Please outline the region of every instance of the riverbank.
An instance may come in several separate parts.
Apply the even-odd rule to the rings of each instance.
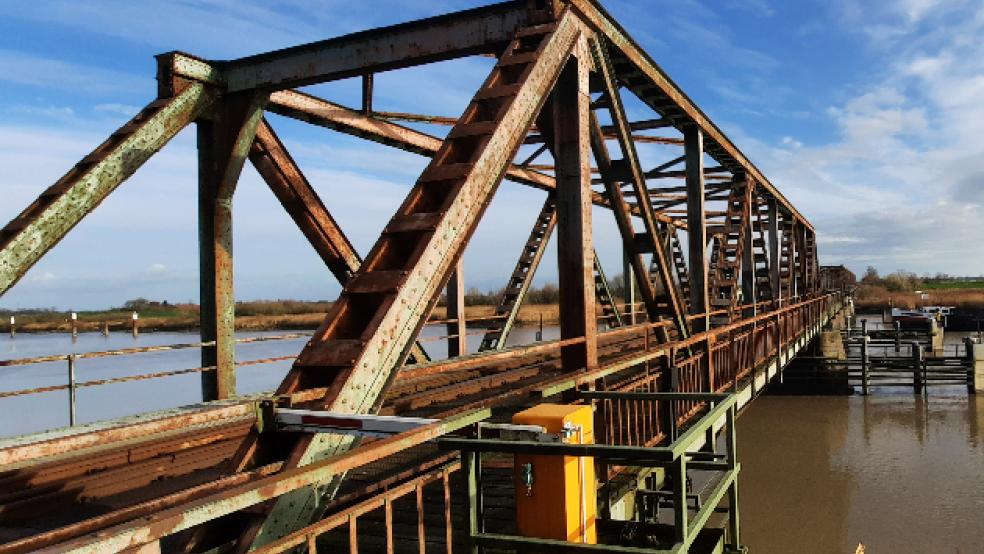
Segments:
[[[242,315],[236,316],[236,330],[243,331],[298,330],[317,328],[326,317],[326,310],[302,313]],[[182,310],[154,315],[140,315],[139,324],[141,332],[166,331],[191,331],[199,328],[198,313]],[[79,332],[101,332],[104,324],[109,323],[110,331],[127,331],[131,330],[130,312],[104,312],[80,313],[76,324]],[[16,327],[17,333],[71,332],[71,322],[65,314],[54,317],[36,315],[19,317]],[[555,305],[528,305],[521,308],[516,323],[528,325],[539,325],[541,318],[545,325],[559,325],[559,307]],[[496,307],[490,306],[467,306],[466,319],[474,322],[470,325],[482,327],[487,324],[480,319],[494,317]],[[438,306],[434,310],[430,320],[440,321],[446,319],[446,308]],[[5,333],[8,327],[4,325],[1,329]]]
[[[975,289],[965,288],[933,289],[923,290],[918,293],[914,291],[893,292],[881,287],[871,287],[863,285],[858,288],[855,298],[855,305],[857,309],[866,311],[879,312],[892,307],[907,309],[913,309],[919,306],[952,306],[966,308],[984,309],[984,288]]]

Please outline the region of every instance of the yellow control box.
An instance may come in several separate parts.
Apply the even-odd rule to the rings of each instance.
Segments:
[[[517,525],[519,536],[543,538],[590,544],[596,544],[596,521],[597,499],[594,459],[588,457],[515,455],[514,470]],[[591,406],[540,404],[512,416],[512,423],[519,425],[540,425],[549,433],[564,435],[563,442],[577,444],[593,444],[593,411]]]

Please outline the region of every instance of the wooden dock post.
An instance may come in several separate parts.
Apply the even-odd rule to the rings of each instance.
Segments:
[[[67,358],[68,362],[68,381],[69,403],[69,420],[70,426],[75,426],[76,422],[76,381],[75,377],[76,355],[71,353]]]
[[[109,335],[109,322],[105,320],[102,324],[102,333],[104,337],[108,337]]]
[[[868,348],[869,338],[867,332],[867,319],[861,319],[861,346],[860,357],[862,380],[862,395],[868,395],[869,391],[869,378],[868,374],[869,356]]]
[[[132,328],[132,336],[136,339],[139,335],[139,316],[137,311],[133,311],[131,316]]]
[[[78,333],[77,320],[77,313],[73,311],[70,315],[70,329],[71,335],[73,339],[77,338]]]
[[[923,383],[924,376],[922,374],[923,359],[921,346],[918,341],[911,341],[911,352],[913,367],[913,385],[914,393],[918,394],[922,392],[925,385],[929,383]]]

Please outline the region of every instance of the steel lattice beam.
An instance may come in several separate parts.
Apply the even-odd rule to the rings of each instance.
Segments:
[[[279,91],[272,94],[268,106],[269,111],[330,129],[429,157],[435,154],[442,143],[441,139],[413,129],[370,116],[329,101],[296,91]],[[509,167],[506,174],[508,180],[550,192],[556,190],[556,183],[552,176],[515,164]],[[609,208],[608,200],[601,194],[592,193],[592,204]],[[663,215],[656,215],[661,221],[685,228],[685,224]]]

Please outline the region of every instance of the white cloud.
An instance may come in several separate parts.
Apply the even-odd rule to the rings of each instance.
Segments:
[[[896,0],[893,3],[896,9],[905,16],[910,23],[919,21],[927,14],[936,9],[943,3],[941,0]]]
[[[51,88],[85,94],[116,93],[145,90],[152,90],[153,82],[151,77],[142,77],[108,69],[39,56],[15,50],[0,49],[0,81],[23,85]]]
[[[984,103],[984,43],[967,39],[984,34],[984,20],[966,17],[943,30],[910,25],[893,27],[905,38],[897,44],[908,44],[882,54],[883,65],[864,82],[853,84],[855,92],[826,112],[838,130],[836,138],[825,143],[809,142],[795,149],[792,137],[783,138],[776,147],[751,140],[753,149],[764,153],[766,173],[816,224],[823,263],[851,262],[857,270],[870,263],[889,271],[902,267],[917,271],[978,274],[984,271],[984,244],[967,238],[984,215]],[[909,2],[905,17],[915,19],[937,17],[929,3]]]
[[[103,113],[119,115],[122,115],[130,119],[140,111],[139,107],[130,105],[114,103],[105,103],[103,104],[99,104],[93,107],[93,111]]]
[[[47,284],[55,280],[56,278],[55,274],[49,271],[46,271],[38,273],[37,272],[30,274],[29,281],[33,283]]]

